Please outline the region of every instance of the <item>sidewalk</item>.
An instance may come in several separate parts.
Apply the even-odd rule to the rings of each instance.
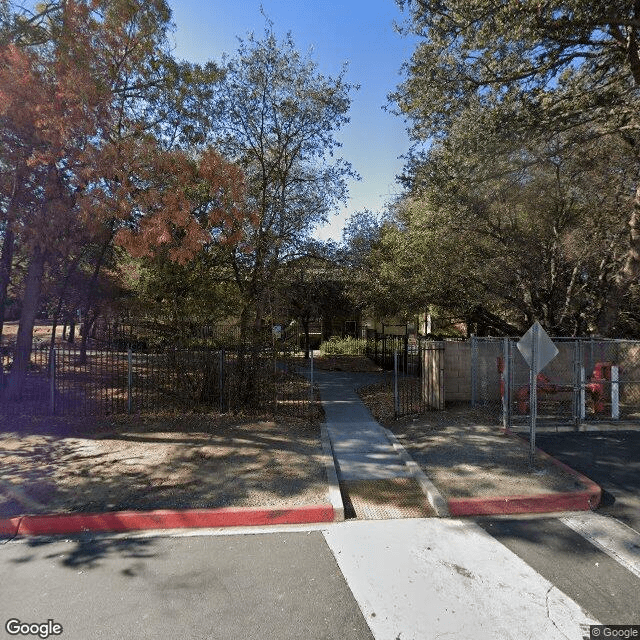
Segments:
[[[433,412],[435,426],[421,429],[418,422],[393,426],[394,433],[383,428],[373,417],[356,392],[356,388],[382,381],[381,375],[334,372],[319,372],[316,376],[326,417],[326,425],[341,483],[347,514],[351,503],[356,516],[370,519],[396,517],[453,516],[556,512],[594,509],[599,503],[601,493],[600,486],[539,450],[534,469],[529,466],[528,445],[515,435],[503,432],[496,426],[476,424],[473,420],[461,423],[455,411]]]
[[[432,485],[415,465],[407,464],[408,459],[401,447],[391,441],[386,431],[373,417],[356,393],[354,386],[378,381],[381,375],[320,371],[315,374],[325,414],[326,429],[329,436],[343,495],[346,514],[366,519],[376,519],[418,517],[446,515],[444,502],[437,508],[438,500]],[[431,502],[426,498],[431,494]]]

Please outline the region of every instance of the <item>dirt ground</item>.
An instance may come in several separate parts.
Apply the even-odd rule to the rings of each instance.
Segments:
[[[26,514],[66,512],[95,512],[173,508],[238,507],[252,506],[285,508],[301,505],[326,503],[328,498],[319,427],[302,421],[279,422],[228,416],[184,415],[173,416],[106,418],[20,418],[15,416],[0,419],[0,518]]]
[[[485,413],[463,406],[453,406],[441,411],[433,411],[397,420],[393,420],[393,401],[389,389],[383,385],[371,385],[358,391],[363,400],[378,421],[392,431],[445,498],[530,495],[558,492],[569,492],[585,488],[573,475],[567,473],[539,454],[530,465],[528,444],[514,436],[506,435],[500,426]]]

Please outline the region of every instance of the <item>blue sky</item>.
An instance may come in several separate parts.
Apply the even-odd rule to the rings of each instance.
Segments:
[[[399,74],[402,63],[410,57],[416,42],[393,31],[393,23],[406,19],[393,0],[211,0],[205,3],[195,0],[169,0],[177,30],[175,34],[175,57],[196,62],[220,59],[223,53],[233,54],[238,48],[238,38],[252,31],[260,37],[264,31],[265,20],[260,11],[260,5],[273,22],[276,34],[281,37],[290,31],[299,50],[306,53],[312,48],[312,57],[324,74],[337,75],[345,61],[349,63],[347,78],[349,82],[362,85],[354,94],[350,115],[351,121],[338,135],[343,144],[342,154],[362,177],[362,181],[350,183],[350,197],[348,205],[333,218],[330,226],[316,232],[316,238],[340,240],[342,224],[352,212],[363,210],[382,211],[385,203],[401,190],[395,179],[404,164],[400,156],[408,151],[410,145],[403,120],[383,110],[388,95],[402,79]]]

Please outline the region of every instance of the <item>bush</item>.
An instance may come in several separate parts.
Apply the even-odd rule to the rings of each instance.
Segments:
[[[364,355],[366,348],[366,340],[362,339],[358,339],[351,337],[342,338],[338,336],[333,336],[327,341],[323,342],[320,346],[321,353],[326,356],[335,355]]]

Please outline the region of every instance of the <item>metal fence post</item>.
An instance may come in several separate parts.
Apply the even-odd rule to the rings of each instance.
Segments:
[[[503,338],[503,358],[502,383],[503,395],[502,399],[503,403],[503,427],[506,429],[511,426],[511,364],[511,341],[507,338]]]
[[[478,346],[477,337],[472,334],[471,337],[471,404],[472,408],[476,407],[478,403],[478,363]]]
[[[399,404],[398,381],[398,352],[396,349],[394,352],[394,416],[397,418],[399,414]]]
[[[127,391],[127,409],[129,414],[133,413],[132,412],[132,362],[132,350],[129,346],[127,353],[128,372]]]
[[[314,377],[314,361],[313,350],[310,350],[310,402],[313,402],[313,397]]]
[[[581,385],[581,354],[582,352],[581,341],[577,339],[574,341],[573,374],[573,386],[574,388],[572,400],[572,411],[575,429],[577,430],[581,419],[580,415]]]
[[[404,374],[407,375],[408,371],[409,351],[409,339],[408,335],[404,335],[404,361],[403,366],[404,370]]]
[[[445,404],[446,399],[445,396],[445,377],[446,347],[446,342],[441,342],[441,347],[437,350],[439,365],[438,375],[439,381],[439,393],[438,410],[444,410],[446,405]]]
[[[620,417],[619,392],[619,366],[613,365],[611,368],[611,416],[613,420],[618,420]]]
[[[219,351],[219,385],[220,405],[220,409],[221,413],[224,412],[224,351],[223,349]]]
[[[531,368],[530,371],[530,457],[530,464],[533,465],[535,460],[535,435],[537,412],[537,385],[538,363],[538,324],[534,324],[532,330]]]
[[[578,355],[578,369],[577,373],[578,377],[578,396],[577,419],[576,429],[586,418],[586,381],[585,354],[584,343],[579,340]],[[592,342],[590,339],[590,346],[592,351]]]
[[[55,415],[56,408],[55,403],[56,377],[56,353],[55,348],[51,345],[49,357],[50,377],[50,410],[52,415]]]

